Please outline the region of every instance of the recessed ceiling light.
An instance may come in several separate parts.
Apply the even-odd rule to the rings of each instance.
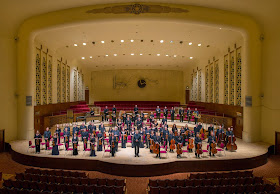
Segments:
[[[124,42],[124,40],[121,40],[121,42]]]
[[[223,28],[218,28],[221,30]]]
[[[89,57],[92,58],[92,56]]]
[[[171,43],[173,43],[172,39],[170,42]]]
[[[193,59],[193,57],[190,57],[190,59]]]
[[[192,45],[192,42],[190,42],[189,45]]]
[[[141,56],[144,54],[140,53]]]
[[[177,57],[177,55],[174,55],[174,57]]]
[[[74,44],[74,46],[79,46],[76,44]]]
[[[134,42],[133,38],[131,41],[132,42]]]
[[[163,43],[164,41],[165,40],[160,40],[160,43]]]
[[[201,46],[201,44],[198,44],[198,46]]]
[[[160,54],[157,54],[157,56],[160,56]]]
[[[105,43],[105,41],[101,41],[101,43]]]
[[[83,45],[86,45],[86,43],[83,43]]]
[[[107,57],[108,57],[108,55],[104,55]]]
[[[166,56],[168,56],[167,54]]]
[[[85,59],[85,57],[82,57],[82,59]]]
[[[131,53],[132,57],[134,54],[135,53]]]
[[[117,56],[117,54],[114,54],[114,56]]]

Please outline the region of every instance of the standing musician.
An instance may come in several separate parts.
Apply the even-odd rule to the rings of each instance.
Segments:
[[[116,109],[115,105],[113,105],[112,112],[113,113],[114,111],[115,115],[117,113],[117,109]]]
[[[107,121],[108,121],[108,117],[109,111],[107,105],[104,110],[104,119],[102,120]]]
[[[196,138],[196,135],[200,133],[200,127],[199,129],[198,124],[196,124],[196,126],[194,128],[194,135]]]
[[[68,128],[65,128],[65,130],[63,134],[64,138],[65,148],[66,151],[69,147],[69,143],[70,133],[70,128],[68,132]]]
[[[127,138],[127,133],[124,128],[122,128],[121,135],[121,140],[122,144],[121,142],[121,148],[126,148]]]
[[[58,124],[57,124],[55,132],[57,139],[58,139],[58,143],[60,143],[60,139],[61,129],[60,129]]]
[[[120,137],[120,132],[116,126],[113,131],[113,136],[116,137],[116,141],[115,144],[116,142],[115,147],[115,151],[118,151],[118,144]]]
[[[184,120],[184,110],[182,106],[179,111],[180,121],[181,122],[185,121]]]
[[[171,130],[168,136],[168,140],[169,144],[170,152],[174,152],[175,151],[171,150],[170,146],[171,144],[171,140],[174,139],[175,141],[175,137],[172,131]]]
[[[34,135],[35,142],[35,146],[36,148],[35,153],[37,154],[38,153],[39,155],[40,151],[40,145],[42,138],[42,137],[38,130],[37,129],[35,136]]]
[[[197,125],[199,112],[196,107],[194,112],[193,112],[195,120],[195,125],[196,123]]]
[[[133,138],[133,140],[135,148],[135,157],[139,157],[139,150],[141,138],[141,135],[140,135],[138,130],[136,130],[136,132]]]
[[[141,139],[140,144],[140,148],[144,148],[144,140],[145,132],[141,126],[140,130],[139,135],[140,133]]]
[[[46,151],[49,146],[49,144],[51,137],[51,132],[49,131],[49,127],[47,127],[45,133],[44,131],[44,136],[46,148]]]
[[[114,110],[112,113],[112,125],[115,126],[116,126],[116,112]]]
[[[161,108],[160,110],[159,106],[157,106],[156,111],[156,115],[158,120],[160,120],[160,116]]]
[[[152,111],[150,115],[150,120],[153,120],[154,118],[154,113]]]
[[[101,133],[98,129],[96,133],[97,133],[98,143],[97,141],[98,146],[97,147],[97,151],[102,151],[102,143],[104,140],[103,133]]]
[[[208,147],[209,145],[208,150],[209,148],[208,152],[209,150],[209,154],[211,157],[211,143],[216,143],[216,139],[215,141],[216,137],[214,135],[213,131],[211,131],[210,136],[208,138]],[[214,153],[213,156],[215,156]]]
[[[105,127],[102,121],[101,124],[99,126],[99,133],[101,133],[101,134],[103,138],[102,139],[103,144],[104,142],[105,134],[104,136],[105,132]],[[102,150],[101,149],[101,151],[102,151]]]
[[[164,125],[167,124],[167,117],[165,115],[162,120],[162,124]]]
[[[96,156],[95,149],[95,145],[96,139],[93,133],[92,132],[90,140],[91,150],[90,156],[95,157]]]
[[[150,148],[150,143],[151,133],[151,129],[148,129],[146,126],[145,131],[145,136],[146,148]]]
[[[90,134],[96,134],[96,126],[91,123],[93,122],[89,122],[88,129]]]
[[[160,145],[158,146],[159,148],[159,153],[155,156],[161,158],[160,155],[160,147],[161,139],[159,131],[158,133],[157,131],[156,136],[154,140],[155,144],[156,144]]]
[[[218,138],[220,134],[223,133],[224,133],[224,131],[221,125],[220,125],[216,133],[216,134]]]
[[[73,136],[76,132],[78,135],[79,131],[79,127],[78,129],[77,125],[73,125],[72,134]]]
[[[198,147],[197,145],[200,144],[202,145],[202,140],[199,136],[199,133],[197,133],[195,139],[195,156],[199,158],[200,156],[201,155],[197,154],[196,149],[197,151]]]
[[[129,131],[131,131],[131,123],[132,123],[129,116],[128,115],[126,122],[125,123],[127,126]]]
[[[89,135],[85,128],[84,128],[81,135],[82,136],[82,140],[84,144],[84,152],[87,148],[87,143]]]
[[[85,123],[82,123],[81,127],[80,125],[80,130],[81,132],[84,128],[85,129],[87,130],[87,126],[86,128]]]
[[[166,106],[165,107],[163,111],[165,119],[166,118],[168,117],[168,110]]]
[[[141,117],[139,117],[136,122],[137,130],[140,130],[142,127],[142,120],[139,118]]]
[[[123,112],[122,117],[123,123],[125,123],[127,119],[127,114],[124,110],[124,114]]]
[[[133,127],[130,133],[131,137],[132,140],[134,139],[135,132]],[[132,146],[133,149],[135,145],[134,146],[134,141],[132,141]]]
[[[154,132],[155,131],[151,131],[150,142],[149,141],[150,148],[149,146],[150,150],[150,153],[153,153],[152,144],[153,140],[154,142],[156,138],[156,136]]]
[[[182,137],[182,146],[185,146],[185,141],[186,137],[185,132],[185,128],[182,126],[180,130],[180,134]]]
[[[173,134],[175,134],[175,131],[177,131],[177,127],[176,124],[173,124],[172,129]]]
[[[95,113],[94,110],[94,108],[91,108],[90,114],[92,118],[93,117]],[[94,122],[94,119],[91,121]]]
[[[142,123],[144,120],[144,114],[142,110],[140,116]]]
[[[135,105],[134,110],[134,114],[137,115],[138,113],[138,109],[137,105]]]
[[[77,133],[74,133],[72,141],[73,147],[73,155],[78,155],[78,140]]]
[[[169,137],[168,139],[169,135],[169,131],[167,127],[164,127],[163,134],[163,138],[166,143],[165,145],[168,145]]]
[[[213,124],[209,124],[211,125],[208,127],[208,136],[212,135],[211,134],[212,131],[213,133],[214,129]]]
[[[69,124],[66,124],[64,129],[63,132],[63,134],[66,130],[66,128],[69,133],[70,131],[70,129]]]
[[[183,139],[183,138],[180,132],[178,132],[178,136],[175,137],[175,140],[177,146],[179,143],[182,147]],[[179,158],[180,157],[181,159],[181,155],[179,154],[177,154],[177,158]]]
[[[59,136],[58,138],[57,133],[54,133],[53,142],[52,155],[59,155],[58,144],[58,140]]]
[[[117,123],[117,125],[119,132],[122,128],[122,122],[119,116]]]
[[[112,157],[114,157],[116,150],[116,145],[118,142],[116,135],[115,137],[114,134],[111,134],[109,138],[109,142],[110,144]]]
[[[173,106],[170,111],[171,117],[171,122],[174,122],[175,111]]]
[[[192,112],[190,108],[187,109],[188,123],[190,123],[192,114]]]

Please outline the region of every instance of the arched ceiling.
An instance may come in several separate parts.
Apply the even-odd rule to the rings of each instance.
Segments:
[[[77,26],[65,27],[39,33],[34,40],[55,50],[57,54],[65,57],[69,60],[75,61],[93,70],[120,69],[173,69],[177,70],[186,68],[203,60],[206,61],[219,53],[223,53],[225,48],[234,41],[242,39],[241,33],[227,29],[180,22],[180,23],[165,21],[139,20],[135,21],[103,22],[96,23],[82,24]]]

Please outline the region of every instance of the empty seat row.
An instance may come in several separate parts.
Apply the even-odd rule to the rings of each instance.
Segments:
[[[51,183],[66,184],[71,185],[69,184],[82,185],[93,185],[116,186],[125,186],[126,182],[126,180],[124,179],[104,179],[92,178],[94,179],[88,178],[82,178],[68,177],[58,176],[42,175],[32,174],[24,173],[26,174],[20,173],[18,174],[16,174],[16,180],[23,180],[36,182],[47,183]]]
[[[210,193],[208,194],[225,193],[252,193],[256,192],[257,193],[261,193],[265,192],[267,193],[271,193],[275,191],[275,185],[267,184],[259,184],[255,185],[246,185],[226,186],[202,186],[192,187],[194,186],[186,187],[151,187],[148,189],[148,193],[151,194],[174,194],[172,193],[181,194],[196,194],[201,193],[205,194]]]
[[[253,171],[233,171],[231,172],[215,173],[202,173],[190,174],[189,179],[202,179],[219,178],[229,178],[246,177],[253,177]]]
[[[42,183],[27,181],[11,181],[11,184],[5,180],[3,184],[5,188],[12,189],[22,189],[36,191],[40,191],[40,192],[44,191],[64,193],[70,192],[68,193],[110,193],[121,194],[125,192],[125,187],[119,186],[107,186],[87,185],[69,185],[65,184],[49,183]]]
[[[49,175],[63,176],[72,177],[85,177],[83,178],[87,177],[86,173],[84,172],[76,172],[60,170],[43,170],[39,169],[29,168],[24,172],[31,174]]]
[[[245,178],[243,177],[241,178],[231,178],[211,179],[187,179],[177,180],[179,179],[171,180],[149,180],[149,186],[158,187],[156,186],[165,187],[176,187],[195,186],[206,186],[225,185],[243,185],[262,184],[263,182],[263,178],[261,177],[249,177]]]

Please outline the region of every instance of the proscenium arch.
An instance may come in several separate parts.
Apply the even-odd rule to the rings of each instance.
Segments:
[[[17,117],[18,139],[31,139],[34,134],[34,114],[35,82],[34,47],[33,42],[36,34],[42,31],[85,23],[92,23],[97,22],[112,21],[116,22],[124,20],[160,20],[176,22],[183,22],[199,24],[232,29],[241,32],[244,38],[245,54],[243,58],[242,75],[242,100],[244,105],[245,96],[252,96],[253,102],[251,107],[244,106],[243,117],[244,126],[243,133],[243,140],[247,142],[260,141],[261,121],[260,95],[261,91],[261,43],[259,39],[261,32],[260,28],[256,22],[250,17],[236,13],[221,10],[202,7],[171,4],[140,3],[143,5],[160,5],[175,8],[181,8],[189,11],[186,13],[143,13],[138,15],[130,13],[119,14],[109,13],[97,13],[95,14],[85,13],[89,10],[122,5],[131,5],[134,3],[126,3],[124,4],[114,4],[98,5],[74,8],[70,9],[47,13],[33,17],[25,21],[21,26],[18,33],[19,40],[17,47],[17,91],[18,97],[17,104],[18,110]],[[26,106],[26,96],[32,96],[33,102],[33,106]]]

